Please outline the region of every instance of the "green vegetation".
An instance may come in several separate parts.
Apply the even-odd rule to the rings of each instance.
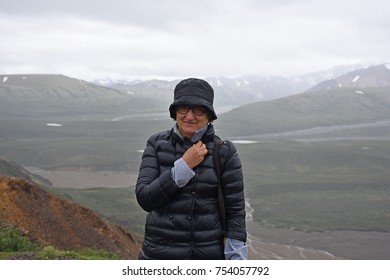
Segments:
[[[121,256],[114,254],[101,250],[93,249],[89,248],[78,251],[72,251],[74,250],[68,251],[59,250],[51,246],[46,246],[36,253],[36,259],[43,260],[67,259],[82,260],[119,260]]]
[[[221,131],[226,131],[228,136],[245,136],[281,132],[286,132],[321,126],[327,126],[345,124],[352,124],[370,122],[381,120],[388,120],[390,115],[390,101],[389,88],[365,88],[363,95],[355,92],[361,90],[358,88],[339,88],[334,90],[304,93],[266,102],[259,102],[240,107],[233,110],[227,114],[221,115],[219,119]]]
[[[96,249],[88,248],[78,251],[70,250],[72,251],[65,251],[57,249],[52,246],[41,246],[34,243],[18,229],[2,226],[0,229],[0,259],[10,259],[14,258],[18,259],[29,258],[27,259],[48,260],[68,259],[81,260],[109,260],[120,259],[119,255]]]
[[[364,183],[371,184],[387,184],[390,180],[390,175],[388,171],[390,168],[390,143],[386,141],[352,140],[313,142],[308,142],[289,140],[261,140],[257,143],[248,145],[236,145],[243,160],[244,167],[247,177],[255,179],[257,184],[328,184],[337,183],[341,184],[345,183],[358,184]]]
[[[353,184],[339,185],[335,184],[325,185],[311,184],[313,185],[299,185],[291,184],[289,185],[276,185],[258,186],[258,191],[255,196],[250,199],[256,214],[254,218],[258,223],[275,227],[289,228],[298,230],[311,231],[351,230],[360,231],[376,231],[381,232],[390,231],[390,226],[388,222],[390,215],[390,185],[357,185]]]
[[[16,252],[31,251],[35,251],[37,250],[37,246],[30,242],[30,240],[19,231],[21,230],[10,228],[6,228],[1,230],[0,231],[0,252]]]
[[[34,118],[73,119],[87,118],[92,119],[99,117],[105,119],[120,114],[124,115],[131,111],[144,112],[141,108],[154,109],[161,108],[161,104],[150,98],[138,98],[125,92],[111,88],[99,86],[94,84],[60,75],[7,75],[7,83],[0,86],[0,116],[30,119]]]
[[[68,167],[76,168],[81,167],[102,170],[128,171],[137,169],[141,155],[139,151],[144,149],[146,140],[151,134],[168,128],[173,125],[172,120],[137,120],[116,122],[112,121],[82,121],[62,122],[63,127],[46,127],[46,120],[14,120],[0,119],[0,155],[24,166],[37,166],[47,170]]]
[[[390,143],[385,141],[345,141],[313,142],[309,143],[283,140],[279,141],[272,140],[249,145],[242,145],[238,146],[244,167],[247,195],[255,212],[254,218],[258,223],[271,226],[291,228],[299,230],[312,231],[343,230],[374,231],[390,231],[389,219],[390,203]]]

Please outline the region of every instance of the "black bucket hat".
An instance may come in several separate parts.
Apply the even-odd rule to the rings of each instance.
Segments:
[[[189,78],[179,82],[176,86],[174,90],[174,102],[170,105],[169,109],[171,118],[176,119],[176,107],[184,105],[189,106],[202,106],[206,108],[209,114],[210,121],[217,119],[217,116],[215,112],[213,107],[214,95],[214,91],[210,84],[205,81],[201,79],[193,78]]]

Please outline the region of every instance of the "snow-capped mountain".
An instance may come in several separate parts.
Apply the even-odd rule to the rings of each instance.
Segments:
[[[215,92],[215,104],[217,107],[234,106],[238,106],[254,102],[271,100],[303,92],[326,80],[333,79],[339,76],[354,70],[364,67],[360,65],[350,65],[338,66],[323,71],[310,73],[305,75],[284,77],[285,76],[246,76],[230,78],[226,77],[209,77],[205,79],[213,86]],[[134,80],[124,81],[126,80],[116,81],[109,78],[104,80],[95,80],[94,83],[111,87],[123,91],[128,94],[143,96],[148,98],[153,97],[158,99],[165,105],[171,103],[173,90],[179,80],[170,81],[160,80],[152,80],[144,81]]]
[[[390,64],[383,64],[381,65],[373,66],[349,72],[333,79],[329,79],[320,83],[308,90],[310,91],[329,90],[335,88],[348,88],[352,87],[357,88],[368,88],[385,87],[390,86]]]

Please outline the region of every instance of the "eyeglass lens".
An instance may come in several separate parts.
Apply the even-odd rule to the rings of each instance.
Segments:
[[[201,116],[205,114],[206,110],[202,107],[198,106],[191,107],[187,106],[181,106],[177,108],[177,112],[183,115],[188,113],[191,108],[192,113],[197,116]]]

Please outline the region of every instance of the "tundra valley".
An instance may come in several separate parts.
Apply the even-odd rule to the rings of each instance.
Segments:
[[[320,79],[314,84],[295,84],[295,89],[291,81],[279,80],[272,82],[283,87],[270,89],[271,82],[251,77],[242,80],[209,78],[215,90],[218,119],[214,123],[218,135],[236,144],[244,169],[247,206],[247,221],[251,259],[390,259],[390,70],[386,64],[366,68],[354,69],[329,79]],[[149,136],[160,131],[170,129],[174,123],[169,117],[168,107],[173,97],[173,88],[177,81],[152,81],[104,86],[59,75],[0,75],[0,176],[19,176],[2,163],[10,162],[24,167],[44,189],[58,196],[88,208],[109,221],[142,235],[146,213],[138,206],[133,193],[143,149]]]

